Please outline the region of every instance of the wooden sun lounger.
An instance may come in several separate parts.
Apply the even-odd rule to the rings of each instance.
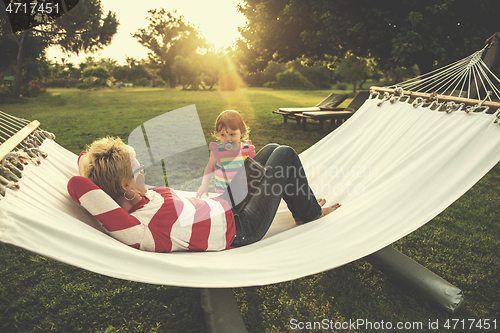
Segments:
[[[365,91],[363,92],[359,92],[345,109],[339,108],[335,108],[334,110],[326,111],[306,111],[295,115],[298,125],[302,120],[302,126],[305,130],[307,126],[307,120],[311,120],[318,121],[318,123],[320,130],[323,130],[323,126],[324,122],[329,120],[332,127],[334,126],[338,126],[354,114],[370,95],[370,91]]]
[[[305,112],[313,112],[330,111],[335,110],[337,106],[341,104],[348,96],[345,94],[336,94],[332,93],[322,101],[313,107],[299,108],[280,108],[277,110],[271,112],[282,115],[284,123],[286,124],[288,119],[296,120],[299,125],[302,119],[299,115]]]

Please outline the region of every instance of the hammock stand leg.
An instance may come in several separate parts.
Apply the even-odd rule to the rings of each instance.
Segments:
[[[205,317],[207,332],[212,333],[244,333],[248,332],[244,323],[238,306],[234,297],[233,290],[229,288],[200,288],[201,302]]]
[[[464,297],[462,291],[415,261],[391,247],[388,246],[364,258],[368,262],[387,275],[406,286],[415,290],[432,302],[436,303],[444,310],[451,313],[455,313],[464,305]]]
[[[464,297],[462,291],[431,271],[395,249],[388,246],[364,258],[368,262],[381,271],[398,282],[407,287],[414,289],[426,298],[448,312],[455,313],[464,305]],[[238,333],[247,331],[233,293],[232,289],[228,288],[204,288],[200,290],[201,296],[201,302],[205,315],[206,326],[209,333]]]
[[[491,44],[486,52],[483,60],[486,66],[493,72],[497,72],[500,67],[500,32],[497,32],[489,38],[487,42],[491,40]],[[473,82],[471,90],[471,94],[470,98],[474,99],[478,98],[477,89],[485,91],[486,89],[480,81],[479,86],[476,87],[476,82]],[[491,74],[486,75],[491,79]]]

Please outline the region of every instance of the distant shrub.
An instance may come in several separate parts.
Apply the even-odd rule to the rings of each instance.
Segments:
[[[277,88],[279,86],[277,81],[268,81],[270,82],[266,82],[264,85],[264,87],[269,88]]]
[[[11,96],[11,87],[9,85],[5,84],[0,84],[0,97],[7,97]]]
[[[336,89],[339,90],[347,90],[347,84],[345,83],[339,83],[336,85]]]
[[[51,80],[46,80],[42,81],[43,86],[46,88],[72,88],[76,87],[80,82],[81,84],[81,79],[49,79]]]
[[[22,96],[27,97],[32,97],[40,95],[46,92],[46,90],[43,85],[42,81],[31,81],[27,84],[22,86],[21,92]]]
[[[251,86],[255,86],[276,87],[273,83],[267,83],[274,81],[278,83],[277,87],[306,89],[329,89],[334,81],[334,73],[329,67],[328,62],[322,61],[316,61],[302,57],[286,63],[280,63],[273,61],[269,61],[265,69],[254,73],[248,73],[245,77],[245,81]]]
[[[150,81],[146,78],[142,78],[137,80],[136,80],[134,84],[137,86],[144,87],[145,87],[150,85]]]
[[[297,71],[301,73],[308,81],[312,83],[315,88],[320,89],[327,89],[331,87],[333,71],[328,68],[327,64],[320,61],[312,62],[314,61],[304,58],[297,58],[296,60],[290,61],[286,64],[287,68],[292,68]]]
[[[104,67],[100,66],[95,66],[97,67],[90,67],[85,69],[82,73],[82,78],[96,77],[97,78],[101,79],[106,80],[110,78],[110,74],[109,73]]]
[[[166,85],[165,81],[164,81],[160,79],[154,79],[154,85],[152,86],[157,87],[164,87]]]
[[[306,78],[299,72],[293,69],[289,69],[276,75],[279,88],[280,87],[291,88],[314,89],[314,85]]]
[[[91,84],[83,82],[79,84],[75,87],[78,89],[84,90],[88,89],[92,89],[93,88]]]
[[[274,61],[270,61],[267,66],[262,73],[262,80],[265,82],[276,81],[279,74],[287,70],[286,65],[287,64],[282,63],[278,63]]]
[[[266,83],[262,83],[262,73],[260,72],[256,73],[247,73],[244,79],[247,85],[253,87],[257,87],[261,86]]]
[[[105,87],[111,85],[111,76],[109,72],[105,68],[101,66],[86,68],[82,73],[83,83],[77,86],[77,88],[82,89],[87,89]]]

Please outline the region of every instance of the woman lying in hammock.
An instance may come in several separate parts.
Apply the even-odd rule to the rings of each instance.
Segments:
[[[135,180],[142,170],[133,150],[120,139],[108,137],[96,141],[90,145],[87,152],[80,154],[79,162],[80,176],[73,176],[68,183],[68,191],[72,198],[98,219],[111,236],[128,245],[142,250],[158,252],[183,251],[217,251],[247,245],[262,239],[272,223],[280,202],[283,197],[297,223],[307,223],[330,213],[339,208],[339,204],[321,208],[327,202],[323,199],[317,200],[309,186],[299,158],[295,151],[290,147],[273,144],[267,145],[255,156],[255,160],[266,167],[266,174],[243,209],[238,213],[231,208],[228,194],[224,193],[219,197],[201,199],[180,197],[175,191],[169,188],[160,188],[146,189]]]

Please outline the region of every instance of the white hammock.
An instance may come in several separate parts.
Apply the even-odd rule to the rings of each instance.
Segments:
[[[46,140],[40,148],[49,155],[40,166],[28,165],[23,172],[19,191],[7,189],[5,198],[0,198],[0,240],[66,263],[108,276],[147,283],[194,287],[230,287],[264,285],[295,279],[337,267],[366,256],[386,246],[417,229],[437,215],[468,190],[500,160],[500,125],[494,122],[495,115],[477,112],[458,111],[447,113],[420,106],[416,107],[402,101],[380,103],[378,99],[369,99],[345,124],[300,155],[313,188],[318,197],[325,197],[330,204],[340,202],[342,207],[330,215],[311,223],[295,227],[291,216],[284,207],[278,213],[266,238],[252,245],[220,252],[196,253],[154,253],[137,250],[120,243],[88,224],[97,225],[94,219],[82,208],[73,202],[66,190],[67,180],[76,173],[76,156],[50,140]]]

